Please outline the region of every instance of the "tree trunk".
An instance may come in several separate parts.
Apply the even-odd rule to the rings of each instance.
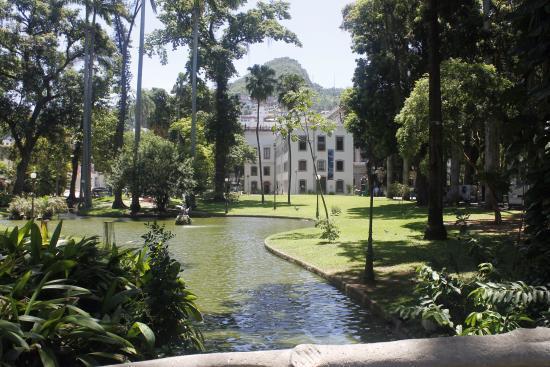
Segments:
[[[428,225],[425,231],[425,239],[430,240],[444,240],[448,237],[443,222],[443,160],[442,137],[442,118],[441,99],[440,76],[439,36],[438,13],[438,0],[429,0],[428,4],[429,48],[428,46],[429,68],[429,152],[429,157],[430,161],[429,168],[429,184],[430,186],[428,204]]]
[[[291,139],[290,132],[287,138],[288,148],[288,183],[287,204],[291,206],[291,191],[292,183],[291,185],[292,173],[292,154],[291,143]]]
[[[456,147],[451,147],[451,156],[450,179],[450,186],[448,195],[448,199],[449,203],[459,204],[460,197],[459,193],[460,167],[460,153]]]
[[[19,149],[20,160],[16,168],[16,179],[14,183],[13,190],[13,195],[21,195],[25,190],[25,186],[27,179],[27,172],[29,164],[31,159],[32,151],[34,147],[34,143],[30,141],[23,146],[23,149]]]
[[[258,99],[257,104],[257,124],[256,129],[257,147],[259,164],[260,186],[260,188],[262,204],[264,204],[264,194],[263,175],[262,163],[261,154],[261,149],[259,135],[259,129],[260,121],[259,114],[260,106],[260,102]]]
[[[408,188],[410,185],[409,186],[410,166],[409,159],[410,158],[407,157],[403,158],[402,177],[402,184]],[[409,200],[410,198],[408,191],[409,191],[408,189],[405,195],[404,200]]]
[[[128,59],[127,44],[125,44],[123,48],[120,82],[120,90],[121,88],[120,97],[118,119],[114,139],[114,145],[115,153],[118,154],[124,146],[124,131],[127,114],[127,99],[128,95],[127,70]],[[112,204],[112,209],[124,209],[126,206],[123,201],[122,188],[118,188],[113,191],[114,196],[114,200]]]
[[[197,81],[198,37],[198,26],[200,13],[199,12],[199,5],[197,0],[195,0],[193,11],[193,30],[192,63],[192,111],[191,134],[191,154],[194,159],[196,156],[196,130],[197,108]]]
[[[385,193],[387,198],[391,198],[390,185],[394,182],[393,180],[394,172],[392,155],[391,155],[387,157],[386,162],[387,167],[386,172],[386,191]]]
[[[145,13],[146,3],[145,1],[142,3],[141,12],[139,49],[138,60],[138,73],[137,77],[136,100],[135,125],[134,147],[133,152],[133,160],[134,168],[136,167],[138,159],[138,155],[141,131],[142,109],[142,81],[143,65],[144,43]],[[137,178],[134,177],[133,181],[134,181],[132,193],[131,212],[136,213],[141,209],[139,201],[140,191],[139,193],[136,187],[135,182]],[[134,172],[135,175],[135,168]]]
[[[309,131],[306,127],[306,134],[308,145],[309,147],[312,160],[314,171],[316,183],[318,186],[318,190],[320,194],[325,213],[327,222],[329,221],[329,216],[323,192],[318,179],[318,173],[317,169],[316,160],[311,142]]]
[[[226,75],[223,69],[216,77],[216,113],[215,122],[216,126],[215,133],[215,175],[214,179],[215,185],[215,200],[223,201],[225,192],[226,162],[230,147],[228,134],[226,126],[229,123],[225,120],[229,113],[228,109],[231,102],[229,99],[227,90],[228,88],[228,82],[225,75]]]
[[[424,207],[428,205],[429,187],[429,183],[427,177],[422,173],[419,168],[416,172],[415,188],[416,194],[416,204],[420,207]]]
[[[474,168],[475,163],[479,157],[479,153],[477,148],[471,144],[471,136],[467,133],[466,140],[464,150],[467,160],[471,163],[465,165],[464,181],[464,185],[474,185],[475,166]]]
[[[68,207],[73,208],[77,201],[75,193],[77,176],[78,174],[78,167],[79,157],[81,153],[81,142],[77,141],[74,148],[71,163],[71,177],[69,191],[69,195],[67,199],[67,203]]]
[[[83,197],[80,198],[80,203],[86,210],[92,207],[91,188],[91,128],[92,108],[93,100],[92,96],[93,92],[93,85],[94,41],[96,11],[94,8],[91,25],[88,23],[86,29],[86,48],[84,80],[83,135],[82,163],[81,168],[81,192]],[[88,20],[90,9],[88,6],[86,9],[86,20]]]

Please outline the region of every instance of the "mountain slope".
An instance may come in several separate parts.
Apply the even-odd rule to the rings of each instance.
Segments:
[[[297,60],[287,57],[277,58],[263,64],[275,70],[276,79],[283,74],[298,74],[305,80],[307,85],[318,93],[317,100],[314,105],[314,109],[318,111],[331,110],[337,106],[342,89],[338,88],[325,88],[311,81],[307,72],[300,64]],[[246,77],[249,73],[230,84],[230,88],[229,90],[231,94],[241,94],[248,95],[246,88]]]

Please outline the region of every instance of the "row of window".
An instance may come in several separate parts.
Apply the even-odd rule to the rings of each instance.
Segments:
[[[317,138],[317,151],[326,151],[326,136],[320,135]],[[298,147],[299,151],[307,151],[307,145],[306,136],[299,136]],[[344,151],[344,136],[336,136],[336,151]],[[267,160],[271,159],[271,147],[263,147],[263,159]],[[286,148],[284,148],[284,152],[286,152]]]
[[[327,168],[326,161],[321,159],[317,161],[317,170],[320,172],[326,172]],[[344,172],[344,160],[336,160],[335,164],[335,168],[336,172]],[[307,160],[298,160],[298,171],[307,171]],[[250,176],[258,176],[258,166],[250,166]],[[263,166],[263,176],[270,176],[270,166]],[[284,162],[283,169],[284,173],[288,171],[288,162]]]
[[[307,180],[303,179],[299,179],[299,193],[307,193]],[[335,189],[336,193],[344,193],[344,180],[337,180]],[[255,194],[259,191],[258,185],[258,181],[250,181],[250,191]],[[326,193],[326,179],[323,175],[320,182],[321,190]],[[268,181],[264,181],[264,193],[269,193],[270,191],[271,183]]]
[[[320,134],[317,138],[317,151],[326,151],[326,136]],[[307,151],[307,140],[305,135],[303,136],[299,136],[298,145],[298,151]],[[344,151],[344,136],[336,136],[335,140],[336,151]]]

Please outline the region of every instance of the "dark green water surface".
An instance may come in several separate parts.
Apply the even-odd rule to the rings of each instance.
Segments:
[[[310,222],[285,219],[241,218],[195,218],[192,226],[175,226],[172,220],[159,221],[175,234],[170,245],[173,256],[183,264],[184,268],[182,275],[189,287],[198,297],[198,304],[205,317],[204,332],[208,352],[225,351],[245,351],[288,348],[303,343],[330,344],[340,344],[382,341],[394,339],[389,327],[319,277],[266,251],[263,245],[264,239],[271,234],[309,226]],[[63,234],[79,236],[103,235],[103,218],[80,218],[64,221]],[[140,237],[146,230],[143,221],[120,220],[115,223],[116,242],[120,245],[141,245]],[[15,221],[4,221],[2,225],[14,225]],[[51,223],[49,227],[52,231],[55,223]]]

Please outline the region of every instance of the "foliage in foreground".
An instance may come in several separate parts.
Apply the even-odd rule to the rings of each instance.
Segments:
[[[550,326],[550,290],[543,286],[532,286],[520,281],[492,281],[496,273],[494,267],[489,263],[479,264],[479,269],[473,279],[465,280],[444,271],[436,271],[428,266],[422,266],[417,271],[417,284],[415,292],[419,300],[418,304],[411,307],[399,306],[396,311],[404,319],[422,319],[428,330],[446,334],[469,335],[485,335],[503,333],[522,327],[545,326]]]
[[[41,364],[47,366],[101,365],[157,357],[168,352],[157,348],[160,332],[154,315],[179,306],[196,310],[191,294],[187,291],[185,299],[173,297],[159,304],[156,294],[164,292],[170,294],[172,287],[161,282],[152,282],[159,272],[157,268],[169,256],[151,251],[155,246],[152,242],[142,249],[100,248],[97,238],[87,238],[80,240],[60,238],[61,222],[50,237],[46,228],[31,221],[20,229],[16,227],[0,235],[0,365],[36,366]],[[192,340],[182,346],[186,350],[202,349],[198,331],[190,323],[178,340]],[[170,261],[171,278],[177,277],[180,270],[178,262]],[[200,319],[200,314],[196,312],[188,319]],[[177,316],[171,313],[165,313],[167,318]],[[172,323],[177,324],[182,321],[171,319]]]

